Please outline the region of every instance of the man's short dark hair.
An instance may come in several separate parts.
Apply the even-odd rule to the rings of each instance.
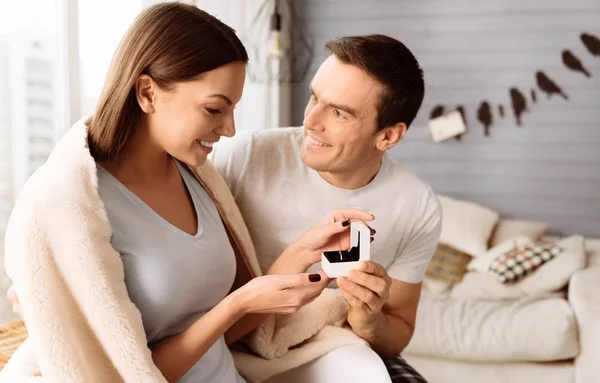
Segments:
[[[353,36],[338,38],[327,42],[325,47],[329,54],[333,54],[341,61],[347,64],[353,65],[365,71],[384,86],[384,91],[381,95],[377,109],[378,113],[377,122],[378,131],[401,122],[405,123],[407,127],[412,123],[422,103],[424,95],[424,85],[423,72],[418,62],[412,53],[402,42],[385,35],[369,35],[365,36]]]

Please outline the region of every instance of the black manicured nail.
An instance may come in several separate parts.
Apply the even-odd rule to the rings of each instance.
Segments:
[[[373,242],[374,240],[373,236],[372,238],[371,236],[370,242]]]
[[[321,275],[319,274],[310,274],[309,276],[309,280],[312,282],[319,282],[321,279]]]
[[[342,220],[342,225],[343,227],[347,227],[350,223],[350,221],[351,220],[347,219],[343,221]]]

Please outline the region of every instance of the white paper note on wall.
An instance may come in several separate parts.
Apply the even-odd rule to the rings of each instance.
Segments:
[[[456,110],[443,115],[429,121],[430,132],[434,142],[438,142],[449,139],[464,133],[466,130],[466,126],[461,114],[458,110]]]

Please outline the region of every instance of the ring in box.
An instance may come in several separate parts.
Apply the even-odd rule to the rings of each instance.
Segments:
[[[329,278],[334,278],[346,275],[349,270],[358,268],[360,261],[370,260],[370,230],[363,222],[351,222],[350,245],[350,250],[333,251],[329,251],[322,253],[322,268]]]

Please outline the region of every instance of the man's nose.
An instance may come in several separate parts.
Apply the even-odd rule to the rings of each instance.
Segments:
[[[319,131],[324,131],[324,126],[322,122],[323,117],[322,112],[318,106],[315,106],[308,110],[304,118],[304,122],[303,123],[304,127],[310,130]]]

